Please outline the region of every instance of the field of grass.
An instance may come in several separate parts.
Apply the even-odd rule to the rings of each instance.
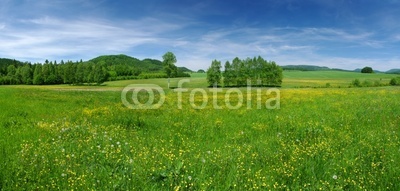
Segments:
[[[346,88],[350,86],[353,80],[358,79],[362,82],[367,81],[372,84],[379,83],[380,86],[384,86],[389,84],[389,81],[393,78],[400,76],[396,74],[385,74],[381,73],[369,74],[365,74],[353,72],[333,71],[283,71],[284,78],[283,79],[282,88],[315,88],[326,87],[327,83],[329,83],[329,87],[334,88]],[[28,85],[9,86],[7,87],[26,88],[30,88],[34,87],[42,89],[72,90],[95,91],[101,91],[105,90],[114,91],[120,91],[129,84],[154,84],[159,86],[162,88],[167,88],[168,80],[163,78],[159,78],[157,79],[148,79],[126,80],[105,82],[102,86],[82,86],[60,85],[35,86],[31,85],[27,86]],[[185,79],[189,79],[190,82],[183,83],[183,88],[204,88],[208,87],[205,73],[191,73],[191,78],[171,78],[170,83],[171,88],[177,88],[180,80]]]
[[[246,88],[241,89],[246,97],[251,94],[251,103],[235,110],[227,109],[225,90],[217,95],[217,103],[222,109],[213,109],[212,93],[208,90],[208,103],[204,109],[194,109],[190,102],[190,92],[184,92],[182,98],[182,109],[178,109],[178,94],[171,90],[166,90],[166,99],[161,108],[153,110],[130,110],[122,104],[120,89],[129,84],[158,84],[165,89],[166,79],[108,82],[101,87],[53,86],[0,86],[0,93],[0,190],[288,190],[400,190],[400,111],[400,87],[295,89],[285,88],[280,89],[280,109],[257,109],[257,98],[263,102],[278,95],[265,95],[266,89],[259,89],[264,94],[258,98],[256,89],[246,93]],[[302,86],[302,80],[309,80],[316,85],[330,83],[334,86],[349,83],[356,78],[362,80],[371,78],[363,75],[346,77],[344,73],[315,73],[306,77],[299,72],[286,72],[283,87],[298,87]],[[204,76],[192,77],[186,88],[206,87]],[[203,96],[197,93],[192,99],[198,106],[203,102]],[[238,94],[232,93],[229,98],[233,105],[240,101]],[[390,77],[373,74],[373,80]],[[175,82],[179,79],[172,79],[170,83]]]
[[[367,81],[372,84],[377,83],[381,85],[385,85],[389,84],[390,80],[395,77],[397,77],[400,75],[392,74],[377,73],[371,74],[365,74],[353,72],[335,71],[284,71],[284,76],[282,86],[284,88],[293,88],[326,87],[328,82],[330,87],[340,87],[342,88],[351,86],[352,80],[358,79],[362,82]],[[125,86],[133,83],[138,84],[157,84],[163,88],[167,87],[167,79],[145,79],[143,80],[136,80],[116,81],[104,83],[110,87],[125,87]],[[205,73],[191,73],[190,83],[183,84],[183,87],[188,88],[206,87],[208,86]],[[177,87],[179,80],[184,78],[175,78],[170,81],[172,87]]]
[[[382,85],[389,84],[390,80],[395,77],[400,75],[392,74],[376,73],[370,74],[366,74],[353,72],[335,71],[284,71],[284,78],[283,82],[282,87],[326,87],[326,84],[329,83],[331,87],[349,87],[354,79],[358,79],[363,82],[367,81],[372,84],[377,83]]]

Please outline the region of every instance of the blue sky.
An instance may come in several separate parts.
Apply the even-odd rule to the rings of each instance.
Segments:
[[[165,52],[170,51],[176,55],[179,66],[184,66],[194,70],[207,68],[214,58],[224,62],[237,56],[241,58],[261,56],[268,60],[276,61],[279,65],[300,64],[327,66],[333,68],[353,69],[368,66],[384,71],[393,68],[400,68],[400,0],[203,0],[119,0],[0,0],[0,57],[35,62],[42,62],[46,59],[53,60],[86,60],[105,54],[126,54],[140,59],[149,58],[160,59]]]

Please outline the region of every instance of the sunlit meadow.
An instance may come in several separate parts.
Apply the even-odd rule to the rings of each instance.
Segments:
[[[223,94],[217,96],[217,103],[223,109],[214,109],[212,103],[212,93],[207,90],[209,99],[205,109],[194,109],[190,104],[190,92],[183,92],[182,109],[178,109],[177,93],[172,90],[166,90],[166,100],[161,108],[153,110],[131,110],[122,104],[120,91],[70,91],[48,89],[1,87],[0,92],[0,169],[0,190],[400,190],[400,89],[393,87],[365,88],[280,89],[280,109],[257,109],[257,97],[256,90],[251,91],[252,105],[250,109],[244,105],[237,110],[227,109]],[[203,100],[202,94],[196,94],[195,103],[200,105]],[[230,99],[233,105],[237,103],[237,94],[232,93]],[[262,101],[275,96],[262,94]],[[243,88],[244,95],[251,93]]]

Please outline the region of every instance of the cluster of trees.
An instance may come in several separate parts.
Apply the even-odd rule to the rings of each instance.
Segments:
[[[214,60],[210,66],[207,71],[207,81],[210,86],[218,86],[222,80],[225,87],[236,87],[247,86],[247,80],[250,80],[252,85],[263,86],[280,86],[282,82],[283,76],[282,72],[282,68],[273,61],[266,61],[260,56],[254,58],[253,59],[249,58],[242,60],[236,57],[233,60],[231,64],[228,60],[224,66],[224,70],[222,73],[221,70],[222,66],[220,61]]]
[[[7,59],[0,59],[0,85],[32,84],[37,85],[64,84],[82,84],[86,83],[93,84],[100,84],[106,81],[130,79],[149,78],[183,77],[190,77],[190,75],[182,71],[173,64],[170,66],[170,70],[165,70],[165,64],[159,60],[145,59],[141,61],[135,58],[124,55],[113,55],[109,56],[101,56],[85,62],[81,61],[74,62],[70,61],[57,63],[57,61],[49,61],[47,60],[43,63],[32,64],[27,62],[23,63],[15,60]]]
[[[107,69],[109,72],[109,78],[108,80],[112,81],[112,80],[135,79],[160,78],[167,78],[167,76],[165,68],[165,64],[161,61],[154,59],[147,59],[141,60],[125,55],[109,55],[105,56],[100,56],[94,59],[89,60],[96,63],[102,62],[106,63]],[[190,75],[184,72],[188,69],[183,67],[181,68],[175,66],[172,77],[190,77]]]
[[[361,69],[361,73],[373,73],[374,72],[372,68],[370,67],[365,67]]]

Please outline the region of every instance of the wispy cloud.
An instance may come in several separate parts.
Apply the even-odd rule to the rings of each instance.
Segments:
[[[384,70],[396,67],[398,59],[388,58],[372,58],[369,56],[358,57],[346,51],[342,54],[336,51],[336,56],[325,56],[318,52],[325,52],[337,49],[338,50],[348,48],[355,49],[362,48],[368,54],[378,49],[386,48],[384,44],[390,42],[374,40],[374,34],[370,32],[366,31],[349,32],[342,29],[324,28],[283,28],[251,29],[247,30],[243,29],[230,29],[210,31],[199,37],[200,41],[190,41],[180,48],[191,51],[185,51],[198,56],[185,56],[185,63],[192,62],[192,68],[206,68],[203,66],[208,66],[212,59],[230,60],[237,56],[242,57],[250,57],[260,55],[268,59],[273,59],[280,64],[307,64],[322,65],[334,68],[354,69],[368,64],[372,66],[376,66],[380,63],[385,63],[385,65],[380,65],[380,69]],[[201,63],[205,58],[209,58],[207,62]],[[326,44],[329,44],[328,48]]]
[[[169,31],[179,29],[179,25],[161,21],[153,18],[146,18],[141,20],[120,22],[116,24],[110,21],[85,19],[81,20],[65,20],[48,17],[41,18],[28,20],[20,20],[19,24],[23,24],[23,28],[15,26],[6,29],[0,36],[0,54],[12,57],[29,60],[38,61],[45,59],[59,58],[68,55],[80,56],[84,58],[88,58],[102,54],[121,52],[125,52],[130,49],[143,44],[153,43],[156,44],[163,40],[160,35]]]
[[[252,14],[243,9],[244,14],[237,12],[242,7],[227,7],[221,2],[207,1],[195,3],[191,2],[184,2],[180,4],[160,4],[152,2],[130,2],[121,5],[132,6],[127,9],[119,8],[126,11],[132,9],[139,10],[138,5],[146,10],[155,10],[150,13],[146,11],[136,14],[132,11],[118,13],[119,9],[110,8],[116,4],[108,1],[96,1],[74,0],[69,1],[23,0],[18,3],[8,0],[0,0],[0,57],[9,57],[25,61],[42,62],[46,59],[69,59],[73,60],[88,59],[105,54],[126,54],[143,59],[147,57],[161,59],[162,54],[170,50],[177,55],[179,65],[194,69],[206,69],[214,58],[223,61],[230,60],[237,56],[242,58],[260,55],[269,60],[274,60],[279,64],[312,64],[338,68],[353,69],[367,64],[382,70],[399,67],[398,48],[400,25],[395,22],[394,17],[399,12],[391,8],[391,15],[385,16],[382,11],[372,14],[385,23],[379,25],[375,23],[373,26],[392,26],[387,28],[377,29],[360,25],[344,27],[332,26],[303,26],[275,24],[267,25],[260,24],[265,18],[245,17]],[[339,17],[349,16],[349,19],[354,19],[360,15],[353,16],[347,3],[336,4],[336,1],[330,0],[323,3],[319,1],[309,0],[313,3],[333,11],[328,13],[339,15]],[[298,11],[291,0],[271,4],[259,1],[259,6],[267,6],[273,14],[273,9],[288,5],[284,10]],[[180,9],[168,10],[180,5]],[[267,14],[269,10],[261,10]],[[222,19],[217,22],[212,20]]]

